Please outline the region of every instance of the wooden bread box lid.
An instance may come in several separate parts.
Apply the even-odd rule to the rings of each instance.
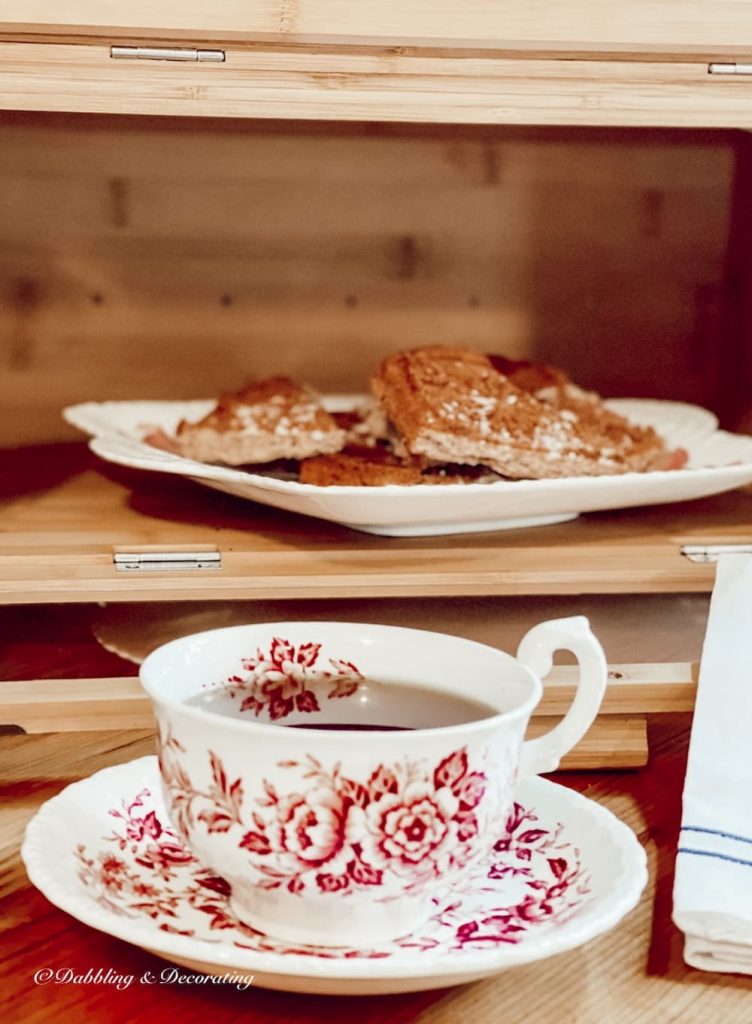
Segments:
[[[60,5],[47,0],[5,0],[0,11],[0,108],[11,110],[359,121],[555,125],[752,127],[745,58],[752,48],[752,6],[728,0],[581,0],[541,2],[508,0],[466,3],[387,0],[343,4],[337,0],[270,0],[248,4],[236,0],[214,3],[139,0],[126,5],[86,0]]]
[[[16,34],[143,38],[208,39],[279,43],[389,47],[460,47],[543,53],[690,54],[720,54],[748,49],[752,43],[752,8],[731,0],[552,0],[544,5],[535,0],[477,0],[459,5],[453,0],[436,0],[429,4],[412,0],[369,0],[347,5],[335,0],[218,0],[210,5],[196,0],[133,0],[129,4],[84,0],[62,4],[46,0],[4,0],[0,17],[0,33]]]

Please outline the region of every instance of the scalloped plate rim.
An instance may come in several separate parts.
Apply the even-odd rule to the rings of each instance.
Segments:
[[[114,431],[98,433],[86,424],[79,411],[89,406],[124,405],[140,404],[157,406],[172,405],[206,404],[208,400],[194,400],[190,402],[155,402],[121,402],[83,403],[65,408],[62,415],[71,425],[93,435],[88,447],[100,458],[147,471],[164,472],[187,477],[200,483],[212,480],[222,480],[246,484],[283,494],[350,496],[365,496],[376,491],[380,493],[421,495],[437,493],[435,485],[414,485],[384,484],[376,488],[353,485],[333,485],[325,487],[285,480],[224,466],[199,462],[153,448],[129,434]],[[603,477],[578,476],[528,480],[500,480],[487,483],[443,484],[439,493],[504,493],[511,487],[535,488],[539,492],[557,489],[561,486],[587,488],[596,480],[608,480],[610,486],[633,486],[635,481],[644,480],[648,474],[636,472]],[[752,476],[752,436],[732,433],[718,429],[718,419],[712,412],[694,404],[653,399],[622,398],[609,400],[607,404],[617,410],[637,405],[654,406],[670,409],[687,409],[706,416],[707,427],[697,438],[704,441],[713,435],[730,438],[749,439],[751,443],[750,462],[707,467],[693,467],[679,471],[684,479],[689,474],[746,469]],[[650,480],[674,479],[677,471],[660,470],[649,473]],[[122,455],[111,448],[107,441],[125,442],[132,451]],[[336,396],[337,403],[346,406],[364,397],[355,395]]]

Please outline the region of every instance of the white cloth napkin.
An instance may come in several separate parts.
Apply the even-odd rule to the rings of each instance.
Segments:
[[[752,556],[728,554],[719,559],[702,656],[683,798],[683,811],[674,888],[674,922],[685,934],[684,961],[703,970],[752,974]]]

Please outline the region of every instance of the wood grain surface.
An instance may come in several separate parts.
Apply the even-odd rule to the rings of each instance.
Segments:
[[[46,679],[8,680],[0,683],[0,724],[19,725],[28,733],[99,730],[110,728],[149,728],[153,723],[150,701],[136,679],[127,676],[77,679],[64,678]],[[599,714],[616,718],[647,713],[692,712],[696,689],[697,666],[689,663],[650,665],[613,665],[609,667],[610,681]],[[534,714],[550,717],[563,715],[572,702],[579,674],[577,666],[557,666],[546,680],[544,695]]]
[[[752,42],[752,14],[746,0],[593,0],[473,0],[463,3],[445,0],[361,0],[357,5],[335,0],[217,0],[209,5],[198,0],[133,0],[126,5],[109,0],[69,0],[64,4],[51,0],[4,0],[0,14],[0,31],[34,33],[75,33],[112,37],[119,35],[155,37],[234,38],[373,44],[432,45],[439,43],[464,44],[484,48],[501,46],[531,49],[628,52],[638,50],[669,52],[748,51]]]
[[[105,609],[76,605],[48,606],[43,609],[6,608],[0,624],[0,728],[21,727],[28,733],[72,732],[154,728],[151,706],[135,676],[136,662],[156,646],[188,633],[252,622],[279,622],[306,619],[393,624],[450,633],[513,652],[532,623],[585,612],[610,659],[608,688],[596,723],[560,764],[565,770],[634,768],[647,762],[646,714],[692,711],[695,702],[696,664],[666,660],[676,657],[698,657],[707,611],[706,595],[643,595],[584,600],[579,598],[537,598],[315,602],[227,602],[215,604],[112,605]],[[579,672],[572,664],[557,664],[545,681],[543,697],[536,710],[530,733],[545,731],[569,708]],[[623,656],[655,657],[657,663],[619,664],[612,659]]]
[[[152,706],[137,680],[127,677],[77,680],[66,679],[6,681],[0,684],[0,726],[20,727],[28,734],[64,733],[126,729],[154,729]],[[600,714],[582,739],[562,760],[561,769],[622,768],[641,766],[647,761],[648,754],[645,716],[638,711],[641,703],[685,706],[693,707],[691,677],[677,683],[668,682],[666,696],[662,694],[663,684],[649,683],[629,695],[631,701],[625,701],[625,687],[620,687],[622,705],[634,702],[635,710]],[[568,677],[576,673],[553,673],[556,677],[565,674],[565,682],[558,678],[547,685],[547,697],[535,710],[529,733],[534,737],[550,731],[572,703],[575,687]],[[691,666],[653,666],[653,670],[685,668]],[[624,669],[646,669],[644,665]]]
[[[749,128],[752,123],[749,104],[749,82],[742,77],[709,74],[707,55],[679,60],[647,59],[636,60],[529,58],[458,54],[410,54],[398,47],[382,53],[322,52],[315,46],[290,50],[266,50],[224,47],[225,60],[205,63],[112,59],[109,44],[0,41],[0,107],[10,110],[259,118],[291,118],[332,121],[486,124],[699,127]]]
[[[740,491],[688,504],[587,515],[574,522],[544,528],[437,538],[381,538],[228,497],[174,477],[112,468],[90,456],[82,445],[10,450],[0,454],[0,492],[6,499],[0,543],[0,604],[229,598],[295,598],[615,593],[710,592],[714,578],[714,565],[692,563],[681,554],[682,543],[748,542],[752,533],[752,496]],[[112,554],[125,546],[152,551],[178,546],[222,551],[222,570],[175,572],[116,572]]]
[[[606,394],[683,399],[727,414],[730,379],[719,380],[734,335],[720,320],[734,309],[733,277],[726,269],[732,181],[739,138],[729,133],[275,123],[0,113],[0,439],[4,445],[78,438],[59,416],[62,406],[88,400],[207,397],[236,387],[251,376],[287,374],[329,392],[363,392],[379,360],[390,350],[440,342],[559,363],[581,384]]]
[[[348,1021],[429,1024],[609,1024],[645,1024],[681,1019],[684,1024],[748,1024],[752,1017],[752,979],[695,972],[682,964],[681,937],[670,923],[673,868],[680,816],[680,797],[686,757],[687,716],[663,717],[651,726],[652,763],[638,772],[567,775],[557,779],[605,805],[634,828],[648,853],[651,882],[638,908],[613,932],[558,958],[523,967],[470,986],[405,996],[350,998],[291,996],[250,988],[247,992],[173,984],[150,994],[147,1004],[138,983],[119,993],[108,985],[35,986],[33,972],[47,966],[85,973],[90,967],[137,975],[164,966],[157,958],[85,927],[54,908],[28,884],[18,853],[24,827],[38,806],[69,783],[107,765],[121,763],[153,751],[151,739],[135,732],[0,738],[0,848],[2,932],[0,950],[5,976],[0,996],[0,1015],[10,1024],[84,1024],[129,1024],[136,1021],[230,1022],[242,1015],[256,1024],[335,1024]]]

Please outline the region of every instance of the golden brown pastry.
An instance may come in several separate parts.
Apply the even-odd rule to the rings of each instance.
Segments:
[[[372,390],[401,438],[407,453],[437,462],[487,466],[507,478],[539,478],[617,474],[649,468],[665,454],[665,445],[651,429],[635,427],[587,400],[551,401],[518,385],[484,354],[470,350],[437,346],[392,354],[383,360],[372,382]],[[566,384],[555,375],[546,384],[555,390]]]
[[[239,392],[222,395],[214,410],[197,423],[180,422],[174,442],[183,456],[203,462],[220,462],[232,465],[267,463],[281,459],[301,459],[339,451],[345,444],[346,434],[325,409],[314,392],[284,376],[249,383]]]

